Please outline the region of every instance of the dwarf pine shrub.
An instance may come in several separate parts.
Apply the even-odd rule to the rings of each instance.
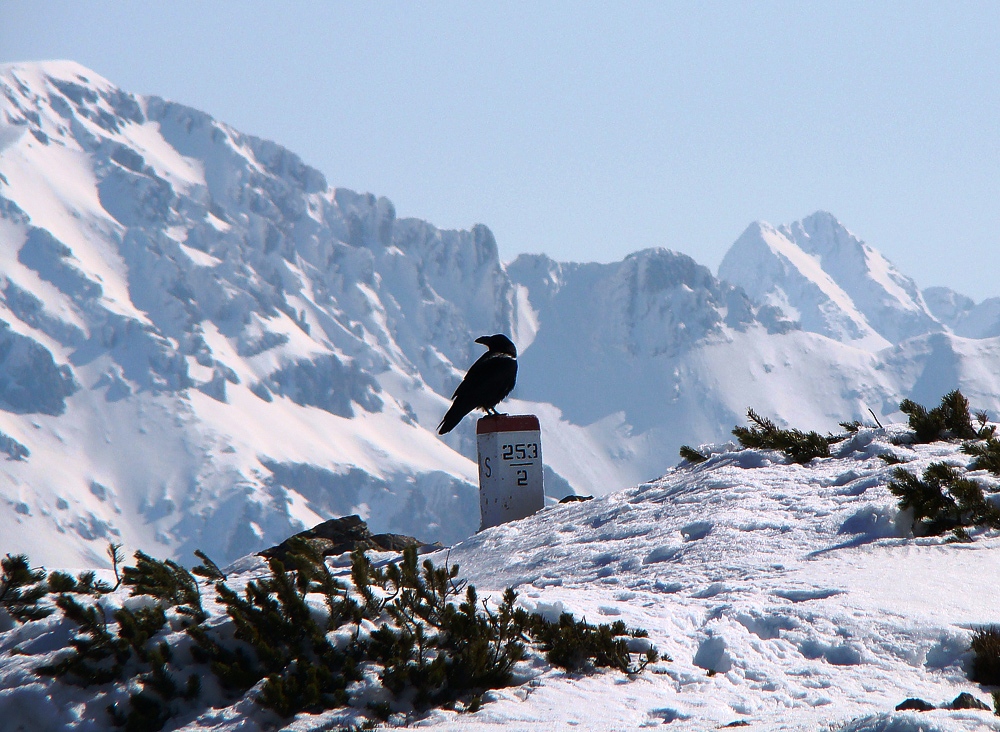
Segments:
[[[659,653],[651,646],[637,663],[633,663],[627,637],[638,638],[645,637],[645,631],[629,631],[621,620],[610,625],[604,624],[595,627],[583,621],[577,621],[569,613],[563,613],[556,622],[548,621],[536,614],[529,619],[530,633],[546,653],[546,659],[554,665],[573,671],[584,669],[589,665],[613,668],[627,674],[639,673],[650,663],[655,663],[659,658]]]
[[[975,413],[975,417],[979,426],[976,430],[977,438],[981,440],[987,440],[994,437],[996,430],[996,425],[989,424],[989,414],[984,410],[980,410]]]
[[[970,470],[986,470],[1000,477],[1000,439],[992,435],[981,442],[965,442],[962,446],[962,452],[975,458],[969,466]]]
[[[857,434],[864,425],[860,420],[854,420],[841,422],[839,424],[848,434],[852,435]]]
[[[39,675],[56,677],[81,686],[101,685],[133,678],[140,691],[130,694],[128,705],[116,704],[107,707],[112,720],[128,732],[153,732],[162,728],[176,710],[175,699],[192,700],[200,693],[200,682],[197,674],[190,674],[182,685],[166,667],[172,659],[172,648],[160,636],[169,631],[164,605],[192,619],[188,622],[201,623],[207,616],[202,609],[196,583],[191,575],[176,563],[158,561],[141,552],[136,552],[137,566],[125,568],[122,580],[133,588],[131,595],[149,595],[159,598],[162,604],[137,609],[119,608],[112,616],[117,628],[108,623],[105,609],[100,602],[88,605],[81,604],[72,594],[105,594],[112,590],[107,585],[95,592],[81,592],[81,588],[96,585],[83,574],[77,581],[67,574],[55,573],[57,582],[49,587],[66,589],[54,602],[66,619],[76,624],[75,636],[70,643],[74,650],[55,662],[35,669]],[[110,545],[109,552],[117,571],[118,546]]]
[[[67,593],[98,596],[112,592],[112,586],[96,578],[95,572],[91,571],[82,572],[75,578],[68,574],[61,572],[55,571],[48,574],[47,581],[47,591],[51,593]]]
[[[925,443],[952,438],[967,440],[976,439],[985,439],[992,436],[995,428],[987,424],[987,415],[983,412],[976,413],[980,428],[973,427],[968,399],[957,389],[943,396],[938,407],[929,410],[923,406],[909,399],[902,400],[898,408],[908,416],[908,424],[914,432],[916,442]]]
[[[806,463],[817,457],[829,457],[830,438],[824,437],[813,431],[806,433],[796,429],[779,429],[772,420],[760,416],[751,408],[746,413],[751,426],[747,427],[736,426],[732,431],[743,447],[749,448],[781,450],[795,463]]]
[[[96,579],[95,571],[83,571],[75,577],[64,572],[54,571],[49,574],[46,580],[47,592],[55,594],[72,594],[89,595],[98,597],[112,592],[120,586],[122,580],[119,570],[119,566],[123,559],[121,552],[121,544],[110,543],[106,552],[112,564],[112,568],[116,578],[116,584],[112,586],[106,582]]]
[[[682,459],[694,464],[700,463],[706,461],[708,457],[691,446],[684,444],[679,449],[679,454]]]
[[[975,682],[991,686],[1000,686],[1000,626],[993,626],[981,627],[974,631],[970,645],[973,657],[969,671],[969,678]]]
[[[651,647],[642,663],[632,664],[627,642],[617,636],[627,632],[623,624],[596,627],[568,616],[553,624],[516,606],[516,593],[508,588],[495,612],[479,600],[475,588],[458,579],[458,566],[436,567],[428,560],[419,565],[415,546],[405,549],[400,560],[382,568],[374,567],[361,549],[352,553],[352,594],[333,578],[321,557],[306,543],[294,544],[283,562],[270,558],[271,578],[249,583],[242,598],[220,582],[215,587],[236,627],[236,639],[245,641],[253,652],[248,656],[223,645],[197,626],[187,631],[197,640],[202,658],[208,660],[224,685],[244,691],[266,675],[267,680],[257,701],[284,716],[348,704],[346,685],[360,677],[356,667],[365,660],[381,665],[381,683],[397,697],[409,697],[418,708],[449,703],[463,697],[474,699],[485,689],[509,685],[515,663],[523,658],[527,641],[538,643],[552,664],[578,669],[588,660],[595,666],[607,666],[634,674],[659,657]],[[379,624],[367,639],[356,638],[345,650],[333,649],[324,633],[365,619]],[[318,627],[305,603],[306,593],[323,593],[329,613],[326,628]]]
[[[8,555],[0,561],[0,606],[15,620],[22,623],[47,617],[53,612],[50,608],[40,607],[38,603],[47,593],[44,570],[32,569],[29,564],[27,556],[22,554]]]
[[[876,456],[888,465],[897,465],[906,462],[897,455],[893,453],[883,453]]]
[[[162,642],[149,652],[147,660],[151,669],[135,677],[142,687],[138,693],[130,694],[127,714],[118,704],[109,706],[108,711],[117,725],[125,727],[126,732],[143,732],[161,729],[175,713],[174,700],[181,699],[189,702],[197,698],[201,691],[200,678],[197,673],[190,674],[183,689],[166,667],[172,659],[172,652],[168,643]]]
[[[384,666],[383,685],[398,695],[409,689],[416,691],[415,702],[418,706],[448,703],[468,693],[507,685],[510,681],[514,664],[524,656],[525,611],[515,608],[516,593],[508,588],[496,613],[479,602],[475,588],[457,580],[458,565],[438,569],[428,560],[418,568],[416,550],[412,547],[405,550],[400,561],[380,570],[373,568],[362,552],[355,553],[352,574],[356,587],[365,600],[365,615],[376,617],[383,611],[393,620],[392,624],[383,624],[372,635],[368,645],[369,655]],[[461,597],[464,589],[464,599],[456,605],[451,599]]]
[[[213,560],[211,560],[201,549],[195,549],[194,554],[203,562],[191,569],[192,574],[198,575],[210,581],[226,580],[226,576]]]
[[[202,622],[207,616],[202,607],[200,592],[197,581],[192,574],[175,562],[169,560],[159,561],[138,550],[134,556],[136,560],[136,567],[124,567],[122,581],[126,586],[132,587],[131,596],[148,595],[162,600],[182,614],[189,616],[195,624]]]
[[[986,499],[982,487],[979,483],[964,476],[961,470],[941,462],[929,464],[921,479],[903,468],[896,468],[893,474],[894,478],[886,485],[890,492],[899,498],[900,510],[913,510],[912,531],[918,536],[939,535],[947,531],[954,531],[959,539],[968,539],[963,527],[978,526],[1000,529],[1000,510]]]
[[[337,625],[335,621],[322,628],[316,621],[305,596],[314,590],[334,593],[334,604],[347,593],[336,583],[316,582],[314,574],[329,574],[324,563],[321,568],[291,551],[285,559],[299,570],[289,570],[281,560],[274,558],[268,560],[270,576],[248,583],[242,597],[220,581],[216,585],[218,600],[224,605],[234,625],[236,639],[244,642],[250,650],[249,654],[224,646],[202,629],[191,633],[198,645],[196,658],[209,662],[225,687],[242,692],[266,677],[266,681],[256,701],[286,717],[301,711],[317,711],[346,705],[348,698],[345,690],[348,684],[361,678],[356,668],[360,655],[353,650],[342,652],[329,643],[326,633]]]
[[[56,662],[39,667],[36,671],[39,675],[59,677],[70,683],[82,686],[98,685],[120,680],[126,662],[131,657],[130,643],[112,633],[102,606],[98,604],[82,604],[69,594],[62,594],[55,601],[56,606],[63,611],[64,617],[76,625],[75,636],[69,641],[74,651],[65,655]],[[165,620],[146,615],[140,622],[145,632],[149,632],[150,626],[155,626],[154,632],[158,631]]]
[[[208,625],[196,577],[176,563],[135,552],[136,566],[124,567],[120,578],[133,594],[156,598],[154,604],[108,611],[103,597],[109,589],[89,576],[52,573],[48,584],[43,570],[31,570],[25,556],[6,558],[1,598],[28,622],[53,611],[37,605],[49,589],[58,593],[54,603],[74,629],[67,649],[35,672],[80,686],[129,685],[136,690],[125,700],[106,707],[113,722],[128,732],[157,731],[201,694],[200,672],[185,670],[175,658],[171,616],[191,640],[190,651],[196,664],[208,665],[223,689],[241,695],[264,679],[255,701],[284,717],[349,705],[349,684],[361,680],[360,664],[377,664],[382,684],[404,704],[422,708],[464,700],[467,711],[479,707],[482,691],[510,684],[515,664],[525,657],[529,643],[545,653],[550,663],[575,671],[602,666],[636,674],[660,657],[648,643],[643,653],[633,654],[629,645],[645,631],[629,631],[623,623],[594,626],[565,614],[555,623],[517,607],[517,594],[509,588],[495,610],[479,599],[477,591],[458,577],[458,566],[435,567],[429,560],[419,564],[415,547],[407,548],[398,561],[375,568],[361,549],[352,554],[351,587],[341,583],[310,544],[294,541],[284,559],[269,558],[267,574],[252,581],[239,594],[226,585],[223,572],[204,554],[194,572],[213,583],[217,601],[225,606],[230,623]],[[383,703],[371,713],[390,715],[393,705]],[[327,613],[318,612],[316,597],[323,597]],[[345,626],[349,634],[328,635]],[[376,629],[364,636],[362,624]]]

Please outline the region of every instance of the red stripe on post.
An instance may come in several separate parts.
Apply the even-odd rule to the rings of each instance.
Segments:
[[[536,415],[487,415],[477,421],[477,434],[500,432],[540,431],[540,424]]]

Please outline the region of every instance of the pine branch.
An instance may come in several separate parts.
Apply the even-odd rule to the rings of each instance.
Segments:
[[[119,568],[124,559],[124,555],[121,550],[123,544],[110,542],[109,543],[106,551],[112,563],[112,568],[116,579],[116,583],[111,589],[111,591],[117,590],[120,586],[122,582],[122,577],[120,573]]]
[[[38,603],[47,594],[48,589],[44,581],[45,577],[45,569],[31,569],[27,556],[23,554],[13,555],[8,554],[4,559],[0,560],[0,606],[16,621],[23,623],[44,618],[53,612],[51,608],[39,607]]]
[[[204,577],[212,582],[219,581],[225,581],[227,577],[217,565],[214,561],[209,558],[202,550],[198,549],[193,552],[203,562],[191,569],[193,574]]]

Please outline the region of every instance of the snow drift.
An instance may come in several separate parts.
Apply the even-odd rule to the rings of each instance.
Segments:
[[[631,677],[614,672],[569,673],[549,666],[535,653],[517,666],[515,686],[486,692],[482,708],[473,714],[444,709],[415,712],[404,698],[372,697],[366,683],[350,687],[356,706],[280,720],[253,701],[256,688],[236,700],[205,681],[202,695],[171,721],[170,730],[330,729],[362,722],[367,698],[391,702],[390,723],[446,730],[659,728],[701,730],[739,724],[757,729],[903,732],[995,729],[997,720],[989,710],[947,708],[961,692],[988,701],[989,693],[967,679],[969,630],[996,621],[1000,602],[995,555],[1000,543],[995,531],[972,530],[971,543],[951,543],[944,537],[914,539],[887,486],[893,468],[881,456],[890,456],[916,475],[937,460],[967,469],[969,460],[956,443],[909,444],[904,428],[860,429],[832,446],[832,456],[798,466],[776,451],[735,448],[732,444],[702,446],[710,459],[696,466],[682,462],[661,478],[593,501],[552,506],[525,520],[494,527],[429,558],[438,566],[458,562],[464,576],[495,604],[506,586],[517,589],[522,607],[555,619],[563,611],[597,624],[620,620],[649,632],[649,641],[670,657]],[[125,693],[113,684],[85,689],[34,675],[32,669],[55,658],[66,639],[68,622],[56,615],[0,632],[0,716],[12,730],[113,730],[104,706]],[[264,570],[261,557],[247,557],[226,569],[230,586],[238,588]],[[998,480],[984,471],[968,472],[996,501]],[[893,711],[907,698],[920,698],[937,709],[927,712]],[[139,604],[123,589],[100,600],[108,611],[124,603]],[[350,562],[343,556],[329,559],[332,570],[347,580]],[[220,605],[206,601],[213,625],[229,623]],[[167,627],[162,633],[184,649],[183,633]]]

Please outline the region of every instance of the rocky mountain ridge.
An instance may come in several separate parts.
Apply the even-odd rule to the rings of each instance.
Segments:
[[[956,386],[985,409],[1000,409],[993,376],[1000,361],[1000,340],[961,336],[962,303],[950,321],[883,258],[825,213],[781,229],[759,225],[735,244],[720,279],[686,255],[651,248],[612,264],[562,263],[530,254],[504,265],[488,227],[446,232],[417,219],[398,219],[388,199],[330,187],[322,174],[276,143],[245,135],[199,111],[163,99],[133,95],[71,61],[0,67],[0,448],[10,458],[0,465],[3,551],[27,551],[48,563],[101,565],[107,540],[186,559],[197,546],[223,561],[250,553],[333,516],[359,514],[374,530],[452,543],[478,528],[473,419],[442,440],[433,433],[452,391],[479,351],[472,339],[485,333],[510,332],[520,350],[519,384],[508,409],[540,415],[549,494],[605,493],[655,477],[675,461],[678,444],[724,440],[750,405],[780,421],[821,430],[874,411],[887,418],[905,396],[931,403]]]

